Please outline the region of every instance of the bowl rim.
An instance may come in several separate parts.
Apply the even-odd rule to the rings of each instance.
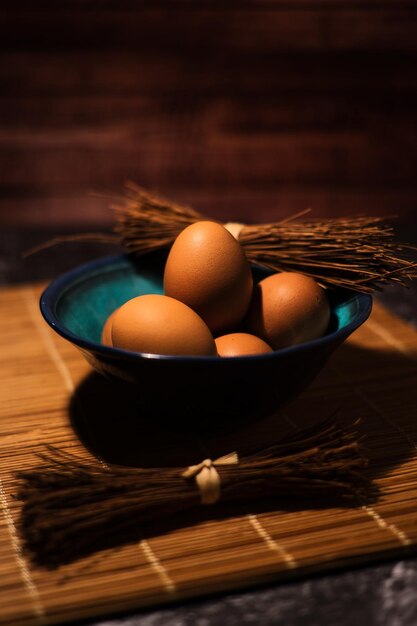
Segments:
[[[343,340],[366,321],[372,311],[372,296],[368,293],[351,290],[343,288],[338,290],[357,298],[358,304],[358,311],[353,320],[343,327],[315,339],[288,347],[275,350],[269,353],[220,358],[213,355],[208,356],[186,355],[164,355],[140,352],[134,352],[108,346],[85,339],[67,329],[60,321],[55,313],[55,308],[58,301],[68,290],[81,281],[85,274],[100,273],[104,268],[124,262],[130,265],[132,254],[122,253],[114,255],[108,255],[80,265],[63,273],[49,283],[41,295],[39,303],[42,316],[51,328],[58,334],[81,349],[91,352],[126,360],[135,361],[145,359],[161,361],[185,362],[224,363],[262,361],[272,360],[280,356],[284,356],[289,353],[294,354],[301,353],[315,346],[331,344],[337,338]]]

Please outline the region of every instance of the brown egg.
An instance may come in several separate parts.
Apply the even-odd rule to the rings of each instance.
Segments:
[[[167,355],[217,355],[216,348],[212,334],[203,320],[189,307],[175,299],[162,295],[142,295],[128,301],[115,312],[111,330],[113,346],[131,351]]]
[[[116,311],[113,311],[113,312],[107,319],[103,327],[101,337],[101,341],[104,345],[112,347],[111,346],[113,345],[112,340],[111,332],[113,320]]]
[[[269,276],[255,286],[252,301],[243,326],[250,332],[261,337],[275,349],[290,346],[317,338],[324,334],[328,326],[330,315],[330,309],[325,290],[321,287],[311,278],[301,274],[285,272]]]
[[[218,334],[227,330],[238,324],[244,316],[248,308],[252,294],[253,282],[250,266],[238,241],[220,224],[208,221],[200,221],[183,230],[173,244],[166,263],[164,277],[164,286],[165,294],[184,302],[199,314],[207,324],[212,332]]]
[[[252,334],[238,332],[240,333],[232,333],[221,336],[215,339],[218,355],[221,357],[231,357],[249,355],[262,354],[272,352],[272,349],[266,342]]]

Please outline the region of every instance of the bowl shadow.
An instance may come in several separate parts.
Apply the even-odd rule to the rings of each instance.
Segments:
[[[358,432],[366,438],[365,449],[370,455],[369,472],[374,478],[387,472],[415,450],[411,443],[412,435],[406,436],[412,425],[408,408],[417,396],[412,384],[417,378],[417,355],[408,357],[396,351],[366,349],[346,342],[335,353],[313,383],[305,392],[273,414],[263,419],[225,422],[200,420],[187,406],[182,407],[187,419],[178,422],[165,414],[160,421],[153,415],[149,420],[137,400],[137,394],[132,386],[108,380],[95,372],[90,373],[79,385],[71,398],[69,413],[72,426],[83,444],[95,455],[109,463],[135,467],[151,467],[188,466],[209,456],[213,458],[237,449],[243,454],[261,445],[270,444],[291,433],[294,428],[314,424],[332,416],[342,427],[361,419]],[[396,455],[387,456],[387,464],[376,463],[376,453],[373,448],[374,435],[390,429],[398,435],[404,433]],[[391,417],[384,420],[375,398],[388,392],[390,397],[390,406],[396,404],[395,421]]]

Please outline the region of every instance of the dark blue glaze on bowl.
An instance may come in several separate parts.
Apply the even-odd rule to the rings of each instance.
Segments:
[[[340,289],[328,292],[332,314],[327,334],[315,340],[268,354],[231,358],[151,355],[135,353],[104,346],[100,343],[101,329],[111,312],[132,297],[148,293],[162,293],[163,257],[134,260],[126,254],[104,258],[84,265],[64,274],[49,285],[41,297],[40,306],[44,318],[55,331],[78,347],[94,369],[110,378],[133,385],[139,408],[151,417],[157,417],[166,422],[180,419],[184,424],[189,420],[215,421],[218,425],[248,418],[257,418],[270,413],[301,392],[310,384],[334,350],[368,318],[372,305],[372,298],[368,295]],[[255,281],[269,273],[254,267]]]

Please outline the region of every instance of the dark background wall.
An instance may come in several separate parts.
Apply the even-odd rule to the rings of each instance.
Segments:
[[[90,196],[90,192],[120,192],[127,178],[216,216],[254,220],[277,219],[309,206],[314,209],[313,215],[398,214],[411,221],[417,206],[417,5],[415,1],[276,0],[253,2],[204,1],[140,2],[125,0],[3,1],[0,19],[0,222],[7,225],[107,225],[113,220],[105,198]]]

